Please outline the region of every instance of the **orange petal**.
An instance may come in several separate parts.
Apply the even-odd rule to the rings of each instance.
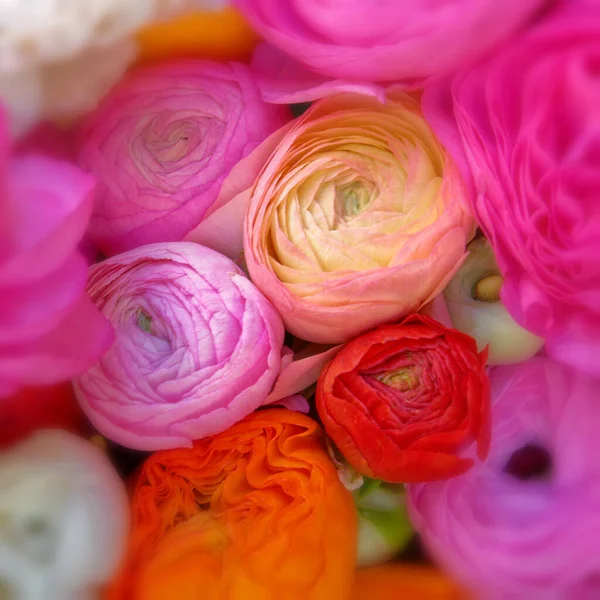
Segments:
[[[351,494],[342,485],[324,446],[323,434],[316,422],[304,415],[284,409],[268,409],[255,412],[223,433],[195,442],[193,447],[158,452],[149,457],[141,469],[132,500],[132,527],[128,555],[121,573],[110,590],[109,600],[196,600],[201,597],[210,600],[321,600],[327,598],[349,600],[353,584],[357,541],[357,516]]]
[[[404,599],[433,600],[467,600],[468,595],[457,586],[440,571],[430,567],[396,563],[392,563],[384,565],[357,570],[352,600],[395,600]]]
[[[193,57],[223,61],[247,61],[252,53],[259,40],[258,36],[234,9],[226,9],[218,12],[202,11],[189,14],[167,22],[153,24],[138,31],[137,39],[140,45],[139,62],[147,63],[173,58]]]

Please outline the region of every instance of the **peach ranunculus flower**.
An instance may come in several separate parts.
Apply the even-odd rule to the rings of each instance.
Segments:
[[[342,484],[324,446],[323,434],[317,423],[305,415],[283,409],[269,409],[253,413],[223,433],[195,442],[193,448],[175,449],[154,453],[142,467],[132,499],[132,530],[127,558],[121,573],[108,593],[109,600],[195,600],[200,597],[211,600],[347,600],[352,596],[357,538],[357,518],[351,494]]]
[[[460,176],[425,121],[415,98],[391,89],[384,104],[374,98],[356,94],[342,94],[319,101],[283,135],[248,194],[248,206],[244,228],[245,257],[251,278],[281,313],[287,329],[299,338],[322,343],[345,342],[381,323],[396,320],[420,308],[442,291],[465,257],[465,247],[475,230]]]

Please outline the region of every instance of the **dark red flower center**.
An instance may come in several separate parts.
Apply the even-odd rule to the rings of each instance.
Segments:
[[[504,468],[504,472],[522,481],[539,480],[549,479],[553,467],[551,455],[546,449],[539,445],[531,443],[524,446],[512,453]]]

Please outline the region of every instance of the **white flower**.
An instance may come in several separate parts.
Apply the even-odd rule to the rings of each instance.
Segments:
[[[64,119],[75,118],[95,108],[97,102],[114,84],[118,82],[136,55],[135,45],[127,40],[113,46],[88,50],[69,60],[60,61],[18,72],[0,73],[0,95],[8,111],[13,135],[17,137],[25,133],[39,121],[46,119]]]
[[[122,483],[103,452],[87,441],[61,430],[47,430],[38,432],[0,455],[0,596],[22,600],[75,600],[94,598],[98,588],[109,580],[118,565],[124,550],[128,524],[127,497]]]
[[[143,25],[163,19],[192,8],[215,9],[225,6],[224,0],[0,0],[0,97],[8,107],[13,131],[16,136],[23,134],[39,120],[75,117],[93,108],[97,102],[120,77],[135,58],[137,52],[132,35]]]
[[[46,62],[68,58],[88,47],[112,45],[126,37],[145,24],[170,16],[193,6],[201,7],[205,5],[212,8],[221,4],[212,0],[199,1],[189,0],[1,0],[0,9],[0,71],[25,69]]]

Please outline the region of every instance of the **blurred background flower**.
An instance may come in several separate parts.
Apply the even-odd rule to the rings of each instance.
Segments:
[[[103,452],[85,440],[61,430],[41,430],[0,454],[0,475],[2,482],[0,489],[0,588],[6,597],[30,600],[76,600],[95,597],[99,589],[108,583],[124,554],[128,525],[127,498],[123,484]]]
[[[118,81],[137,54],[138,47],[133,36],[140,27],[191,9],[221,9],[226,3],[220,0],[36,0],[24,3],[19,0],[8,0],[0,5],[0,95],[9,108],[13,133],[17,135],[24,133],[38,121],[47,118],[74,118],[93,108],[96,101]]]
[[[423,97],[424,113],[463,172],[476,218],[492,247],[504,279],[501,298],[514,319],[523,327],[546,340],[547,352],[559,360],[600,375],[600,206],[598,202],[600,133],[596,125],[600,103],[600,72],[595,66],[600,60],[600,13],[597,2],[558,2],[558,8],[542,23],[505,46],[482,63],[426,88]]]
[[[458,586],[441,571],[429,566],[411,564],[393,563],[362,569],[358,569],[355,578],[352,600],[398,600],[404,598],[408,600],[467,600],[471,597]]]
[[[72,164],[32,154],[12,154],[4,114],[0,113],[0,397],[16,394],[21,387],[49,385],[70,379],[92,365],[112,343],[112,330],[86,294],[87,262],[77,248],[87,228],[92,206],[94,179]]]
[[[405,0],[400,4],[394,1],[368,0],[346,0],[342,2],[324,2],[320,0],[233,0],[233,4],[240,9],[259,33],[272,44],[318,74],[352,80],[421,83],[425,79],[450,72],[480,57],[520,29],[549,0],[505,0],[501,5],[494,0]],[[284,77],[294,78],[294,69],[289,65]]]
[[[131,73],[101,102],[97,110],[86,118],[81,129],[78,156],[79,164],[99,180],[89,235],[106,254],[111,255],[148,243],[181,240],[199,223],[218,197],[223,181],[233,167],[267,137],[292,118],[288,107],[266,104],[261,98],[249,68],[241,64],[187,60],[146,67]]]
[[[365,478],[361,487],[353,492],[358,515],[358,544],[357,567],[365,567],[385,562],[397,555],[408,543],[412,538],[413,530],[407,515],[404,486],[397,484],[388,484],[379,480]]]
[[[598,574],[600,568],[599,533],[600,472],[597,459],[599,441],[600,411],[597,395],[598,382],[587,375],[548,358],[536,358],[516,365],[490,368],[492,395],[492,442],[489,457],[461,476],[446,481],[408,486],[410,518],[436,560],[452,575],[486,599],[533,598],[594,598],[600,593]]]

